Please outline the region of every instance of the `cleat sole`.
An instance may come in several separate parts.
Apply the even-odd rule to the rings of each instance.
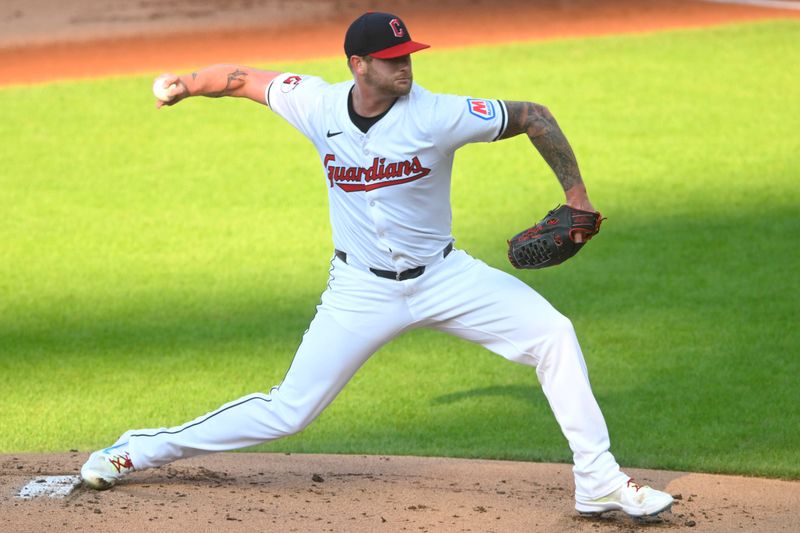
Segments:
[[[100,491],[109,489],[116,484],[116,480],[112,479],[110,480],[103,477],[92,472],[85,472],[81,471],[81,476],[83,483],[83,485],[91,489]]]

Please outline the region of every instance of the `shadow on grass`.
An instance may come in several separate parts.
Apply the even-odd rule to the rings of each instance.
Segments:
[[[43,353],[52,354],[89,354],[101,351],[130,351],[145,354],[168,353],[173,350],[212,349],[216,346],[273,342],[299,344],[302,335],[313,317],[318,299],[303,296],[291,301],[274,302],[267,299],[207,299],[198,304],[197,299],[190,303],[177,300],[150,298],[127,304],[124,308],[95,308],[82,314],[48,309],[26,320],[10,318],[0,322],[0,343],[3,359]]]
[[[521,400],[529,403],[533,403],[537,397],[534,393],[537,384],[531,382],[531,385],[496,385],[454,392],[436,397],[431,403],[435,405],[444,405],[451,404],[471,399],[477,399],[491,397],[505,397],[510,399]]]

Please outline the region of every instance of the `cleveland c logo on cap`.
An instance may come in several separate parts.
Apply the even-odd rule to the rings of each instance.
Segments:
[[[410,54],[429,47],[429,45],[412,41],[407,27],[401,18],[395,15],[387,13],[367,12],[356,19],[349,27],[345,35],[344,50],[348,58],[354,55],[363,57],[368,55],[380,59],[391,59]]]
[[[391,20],[390,19],[389,24],[395,36],[399,38],[403,37],[405,33],[403,28],[398,18],[395,18]]]

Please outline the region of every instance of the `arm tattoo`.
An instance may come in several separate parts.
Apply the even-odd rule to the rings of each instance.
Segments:
[[[524,132],[553,171],[565,191],[582,182],[576,158],[567,140],[555,119],[546,107],[530,102],[521,102],[505,101],[508,112],[508,125],[501,138],[509,138]]]
[[[239,87],[245,80],[247,73],[238,69],[227,74],[227,81],[225,86],[222,90],[207,93],[206,96],[213,97],[220,97],[228,95],[235,89]]]

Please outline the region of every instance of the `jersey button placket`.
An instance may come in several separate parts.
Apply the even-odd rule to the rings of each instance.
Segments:
[[[376,237],[386,245],[389,246],[385,241],[387,224],[380,204],[380,200],[375,198],[379,193],[376,191],[368,191],[366,194],[366,199],[370,212]],[[375,154],[371,152],[368,146],[370,139],[369,132],[361,138],[363,152],[365,157],[364,162],[365,169],[371,167],[374,162],[373,158]]]
[[[379,201],[371,197],[371,193],[368,193],[368,206],[369,204],[374,229],[377,236],[382,239],[385,235],[385,224],[383,214],[379,205]]]

